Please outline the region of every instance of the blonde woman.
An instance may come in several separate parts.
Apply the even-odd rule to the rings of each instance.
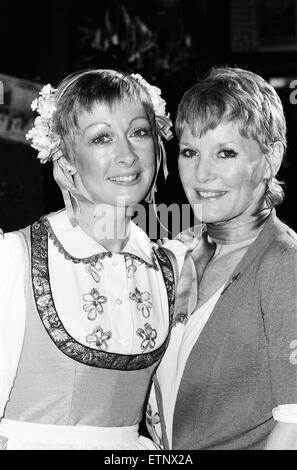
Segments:
[[[158,89],[149,85],[142,77],[109,70],[89,70],[69,76],[55,90],[48,84],[32,106],[39,112],[34,129],[28,134],[42,162],[53,161],[55,179],[64,194],[65,209],[45,216],[30,226],[18,232],[7,234],[0,242],[0,401],[1,408],[0,441],[7,450],[24,449],[155,449],[153,442],[138,435],[138,428],[152,375],[166,349],[174,292],[172,266],[165,252],[151,244],[146,234],[131,221],[131,208],[146,197],[149,191],[154,191],[154,184],[161,157],[161,138],[170,136],[170,121],[165,114],[165,104]]]

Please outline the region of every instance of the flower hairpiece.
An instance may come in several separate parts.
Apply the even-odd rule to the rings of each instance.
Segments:
[[[25,136],[27,140],[32,140],[31,145],[34,149],[38,150],[38,157],[42,163],[46,163],[50,159],[54,160],[62,155],[59,151],[60,139],[53,129],[53,116],[56,110],[56,100],[55,98],[56,90],[49,84],[44,86],[39,93],[40,96],[33,101],[31,105],[31,109],[38,112],[39,116],[35,117],[34,126]]]
[[[60,147],[60,138],[54,130],[53,117],[56,110],[56,90],[49,83],[43,87],[39,93],[40,96],[33,101],[31,105],[31,109],[39,114],[35,119],[33,128],[25,135],[27,140],[31,140],[31,146],[38,151],[38,157],[42,164],[50,160],[57,160],[62,154]],[[131,77],[137,81],[147,90],[152,102],[156,118],[157,125],[160,135],[167,140],[173,137],[170,129],[172,124],[168,113],[166,116],[166,102],[161,96],[161,91],[158,87],[151,85],[139,74],[131,74]]]
[[[166,115],[166,102],[161,96],[161,89],[153,85],[151,85],[139,74],[131,74],[130,76],[140,83],[147,91],[151,99],[156,117],[158,128],[161,135],[167,140],[173,137],[170,129],[172,125],[169,113]]]

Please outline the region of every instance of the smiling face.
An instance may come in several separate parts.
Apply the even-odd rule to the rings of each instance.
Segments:
[[[184,129],[180,141],[179,166],[180,177],[187,197],[195,212],[195,204],[199,205],[202,221],[206,223],[214,223],[229,220],[240,215],[264,195],[266,188],[265,178],[269,177],[266,160],[257,142],[250,138],[243,137],[239,132],[238,124],[232,123],[220,123],[215,129],[209,130],[201,137],[194,137],[187,125]]]
[[[95,103],[91,112],[83,111],[78,115],[78,124],[80,131],[75,137],[74,153],[74,164],[77,172],[75,176],[78,189],[83,185],[96,204],[105,203],[115,206],[121,205],[128,206],[135,205],[145,197],[149,190],[155,173],[155,149],[150,125],[143,106],[132,101],[124,101],[116,102],[111,108],[107,104]]]

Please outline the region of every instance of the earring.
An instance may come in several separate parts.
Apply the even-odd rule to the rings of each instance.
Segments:
[[[66,156],[62,156],[59,160],[60,165],[62,169],[70,175],[72,176],[73,175],[77,172],[75,168],[72,165],[65,157]]]

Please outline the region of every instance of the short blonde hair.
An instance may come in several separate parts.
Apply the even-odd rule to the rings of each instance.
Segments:
[[[158,142],[157,129],[154,108],[150,97],[144,87],[140,84],[128,74],[117,70],[99,69],[92,69],[74,73],[66,77],[60,84],[57,89],[56,98],[56,111],[54,115],[54,125],[55,131],[59,136],[66,149],[69,142],[73,141],[74,135],[78,130],[78,114],[83,111],[90,112],[95,103],[104,104],[112,107],[124,100],[129,100],[139,103],[143,106],[150,124],[156,153],[158,152]]]
[[[220,123],[237,121],[240,133],[245,137],[253,138],[259,145],[271,168],[272,164],[269,158],[269,152],[273,143],[278,141],[282,143],[285,154],[286,146],[286,123],[281,101],[274,88],[265,80],[255,73],[239,68],[215,67],[201,80],[189,89],[184,95],[179,105],[175,125],[176,135],[180,138],[185,125],[188,125],[193,135],[201,137],[210,129],[215,129]],[[280,204],[283,200],[284,194],[281,182],[272,176],[267,183],[265,198],[270,207]]]

